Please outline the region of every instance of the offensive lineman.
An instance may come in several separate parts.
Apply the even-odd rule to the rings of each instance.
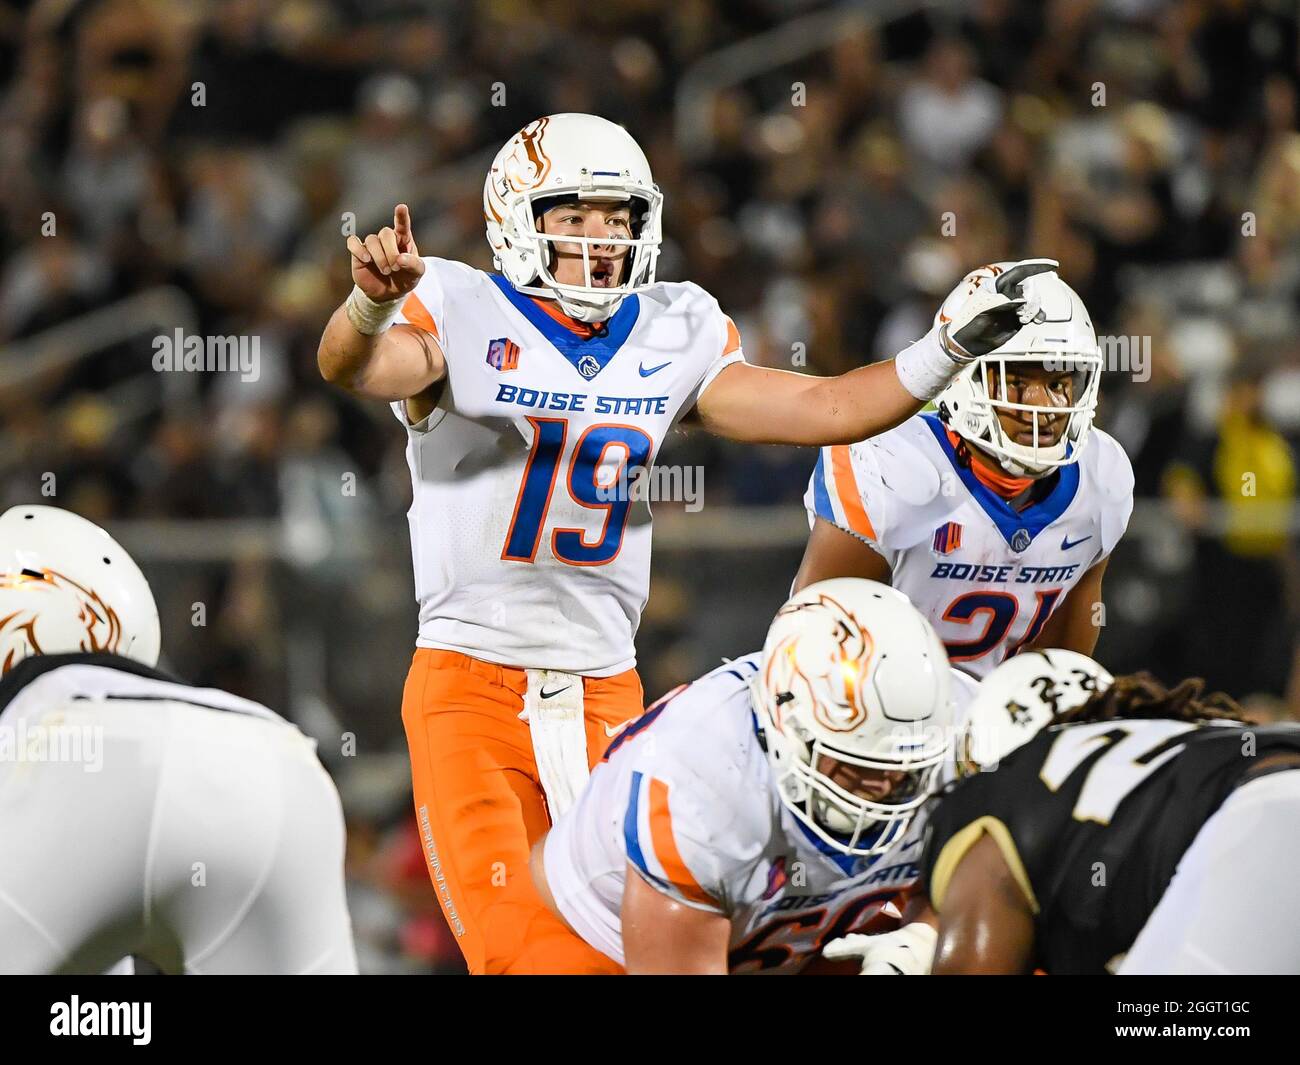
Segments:
[[[609,960],[575,940],[535,895],[527,869],[530,846],[572,802],[608,739],[643,710],[633,640],[648,590],[651,525],[649,506],[620,488],[652,463],[671,428],[684,418],[723,436],[746,442],[818,445],[860,439],[904,421],[943,388],[962,363],[1003,343],[1020,328],[1022,281],[1055,265],[1042,259],[1014,265],[984,289],[953,294],[947,320],[891,361],[829,379],[746,365],[736,328],[711,296],[694,284],[655,282],[663,200],[640,148],[623,128],[593,115],[559,114],[533,121],[505,144],[492,165],[483,189],[487,234],[499,275],[418,253],[405,204],[379,233],[347,240],[355,289],[326,326],[317,355],[323,377],[360,395],[389,401],[406,430],[414,494],[409,520],[421,624],[403,701],[418,825],[441,908],[473,973],[594,971]]]
[[[738,658],[661,700],[612,744],[576,804],[533,851],[533,875],[554,913],[583,940],[631,973],[703,973],[797,971],[815,958],[824,944],[899,912],[887,907],[916,876],[920,838],[908,832],[913,816],[927,798],[951,749],[950,666],[931,627],[898,592],[873,582],[839,578],[807,588],[779,610],[761,653]]]
[[[101,972],[126,955],[143,956],[167,973],[356,973],[356,962],[343,882],[344,829],[339,797],[307,738],[267,708],[222,691],[188,686],[156,670],[161,634],[152,592],[134,561],[105,531],[73,513],[46,506],[18,506],[0,515],[0,937],[0,973]]]
[[[1128,458],[1115,440],[1092,426],[1103,359],[1087,311],[1075,293],[1053,272],[1032,277],[1023,287],[1034,317],[1005,344],[966,367],[937,398],[938,414],[922,414],[871,440],[823,448],[805,498],[812,531],[795,587],[833,576],[856,576],[888,582],[902,590],[936,627],[955,666],[981,678],[1023,647],[1057,647],[1091,655],[1099,633],[1095,612],[1109,555],[1126,528],[1132,508],[1133,475]],[[975,270],[963,283],[969,292],[991,286],[1009,263]],[[946,301],[935,322],[953,313]]]

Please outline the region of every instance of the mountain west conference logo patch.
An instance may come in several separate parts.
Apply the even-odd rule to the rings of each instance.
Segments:
[[[935,530],[933,542],[933,549],[936,553],[945,555],[960,548],[962,540],[962,524],[954,522],[949,522]]]
[[[489,341],[486,359],[488,365],[499,371],[512,371],[518,368],[520,351],[519,345],[507,338],[500,338]]]

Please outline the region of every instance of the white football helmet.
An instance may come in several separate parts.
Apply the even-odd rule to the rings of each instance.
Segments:
[[[496,266],[518,292],[557,299],[564,312],[585,323],[607,320],[629,294],[653,284],[661,241],[662,198],[642,149],[623,127],[592,114],[566,113],[539,118],[512,137],[494,159],[484,185],[484,209],[487,237]],[[623,201],[632,207],[631,238],[559,236],[541,233],[536,224],[543,200],[572,200]],[[621,285],[593,287],[589,248],[596,244],[629,247]],[[551,271],[553,243],[581,245],[584,263],[583,285],[559,284]]]
[[[960,759],[965,771],[983,771],[996,768],[998,762],[1029,741],[1058,715],[1081,706],[1095,693],[1109,688],[1115,679],[1103,666],[1084,654],[1063,649],[1024,651],[1003,662],[980,683],[974,699],[967,709],[967,723]]]
[[[929,623],[899,591],[875,582],[853,578],[838,578],[815,583],[791,598],[778,613],[766,638],[760,670],[750,686],[761,734],[782,803],[821,840],[847,855],[880,855],[903,835],[912,817],[936,786],[938,770],[951,748],[950,667],[943,646]],[[882,801],[867,799],[839,784],[822,770],[823,756],[856,768],[906,774]]]
[[[0,515],[0,673],[6,673],[19,661],[31,655],[77,652],[112,652],[155,667],[160,653],[160,625],[155,601],[146,579],[128,553],[99,526],[71,512],[47,505],[16,506]]]
[[[1042,477],[1057,468],[1077,462],[1094,420],[1103,359],[1089,314],[1077,294],[1053,272],[1031,276],[1022,284],[1029,320],[1008,343],[964,367],[935,400],[941,419],[964,440],[994,457],[1002,468],[1014,476]],[[1009,363],[1045,363],[1051,369],[1074,372],[1073,402],[1069,404],[1029,404],[1007,401],[1006,371]],[[998,273],[1013,263],[998,263],[975,270],[947,299],[935,317],[935,326],[949,319],[949,303],[969,298],[969,286],[992,288]],[[1032,443],[1020,444],[1005,433],[998,417],[999,412],[1032,411]],[[1039,445],[1040,415],[1068,415],[1064,431],[1054,443]],[[991,393],[988,387],[988,372],[991,368],[995,382]]]

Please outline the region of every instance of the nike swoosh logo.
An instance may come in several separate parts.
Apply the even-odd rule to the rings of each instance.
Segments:
[[[1072,542],[1068,539],[1068,533],[1063,539],[1059,549],[1064,550],[1068,550],[1092,538],[1091,535],[1082,538]]]
[[[611,729],[609,725],[602,722],[602,726],[607,737],[611,738],[619,734],[631,724],[634,718]]]
[[[540,690],[540,699],[548,699],[568,690],[573,685],[569,685],[549,692],[543,688]]]
[[[915,839],[902,847],[900,851],[906,851],[919,844],[922,841],[919,839]]]
[[[641,377],[648,377],[670,365],[672,360],[649,369],[645,368],[643,363],[639,365],[638,369]]]

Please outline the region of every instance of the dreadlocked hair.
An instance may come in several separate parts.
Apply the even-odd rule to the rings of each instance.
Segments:
[[[1242,708],[1228,695],[1218,691],[1202,697],[1206,681],[1197,677],[1185,679],[1172,689],[1168,689],[1148,672],[1118,676],[1108,689],[1093,694],[1087,702],[1056,717],[1053,724],[1095,723],[1116,719],[1167,719],[1192,722],[1218,720],[1244,721]]]

